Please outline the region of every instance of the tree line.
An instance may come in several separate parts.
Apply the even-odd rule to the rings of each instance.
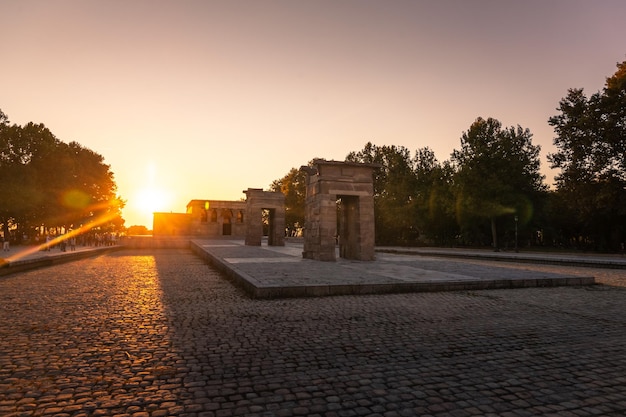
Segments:
[[[44,125],[31,122],[23,126],[10,123],[7,115],[0,110],[0,225],[3,237],[10,237],[18,241],[49,233],[54,234],[65,233],[71,230],[95,228],[104,231],[121,230],[124,222],[121,216],[123,202],[116,194],[117,189],[113,174],[101,155],[74,142],[65,143],[60,140]]]
[[[448,160],[439,161],[429,146],[418,149],[413,154],[403,146],[366,144],[362,150],[348,153],[346,161],[378,164],[382,167],[374,172],[374,190],[376,233],[376,243],[380,245],[459,245],[490,246],[495,249],[540,246],[613,252],[623,251],[626,238],[626,61],[617,64],[617,71],[607,79],[603,90],[587,97],[582,89],[569,89],[566,96],[560,101],[557,114],[547,121],[555,130],[554,144],[557,151],[546,156],[551,167],[559,170],[554,188],[548,187],[540,170],[540,146],[532,144],[532,132],[520,126],[505,127],[495,118],[477,118],[460,138],[460,149],[455,149]],[[283,192],[286,197],[286,220],[289,228],[297,228],[304,224],[305,173],[293,167],[285,176],[271,183],[270,190]]]

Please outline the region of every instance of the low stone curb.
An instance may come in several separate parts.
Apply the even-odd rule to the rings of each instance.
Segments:
[[[462,253],[430,251],[424,251],[399,248],[377,248],[375,252],[406,255],[425,256],[431,256],[455,258],[468,259],[480,259],[492,261],[542,264],[551,265],[559,265],[614,269],[626,269],[626,258],[613,260],[609,259],[589,259],[568,257],[550,256],[535,256],[516,253],[514,254],[508,254],[500,252],[497,254],[483,253]]]
[[[100,255],[106,253],[123,249],[123,246],[111,246],[107,247],[97,248],[73,252],[59,253],[52,255],[39,258],[10,261],[3,260],[0,266],[0,276],[4,276],[16,273],[65,263]]]

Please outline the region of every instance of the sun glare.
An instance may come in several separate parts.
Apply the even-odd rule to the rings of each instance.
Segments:
[[[128,200],[126,208],[127,221],[132,225],[141,225],[148,226],[152,224],[153,220],[153,213],[160,212],[170,211],[173,199],[173,195],[157,177],[157,167],[154,163],[150,163],[147,166],[145,181],[142,181],[142,185],[136,188]]]
[[[166,193],[161,190],[154,188],[147,188],[142,190],[137,194],[136,201],[136,207],[145,214],[149,214],[160,211],[164,210],[167,204],[168,199]]]

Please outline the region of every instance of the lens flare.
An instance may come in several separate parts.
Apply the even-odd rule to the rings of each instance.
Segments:
[[[78,190],[69,190],[62,195],[62,202],[65,207],[73,209],[83,209],[89,206],[91,199],[89,195],[82,191]]]

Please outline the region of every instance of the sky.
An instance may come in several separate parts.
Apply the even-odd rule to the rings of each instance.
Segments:
[[[460,148],[460,138],[477,117],[498,119],[504,127],[520,125],[533,133],[533,143],[542,147],[542,171],[550,185],[555,174],[545,157],[554,150],[554,131],[547,123],[570,88],[583,88],[588,96],[602,89],[606,80],[626,57],[626,3],[622,0],[438,0],[427,1],[337,0],[249,0],[199,1],[119,0],[0,0],[0,37],[3,51],[0,60],[0,107],[12,123],[23,125],[32,122],[45,124],[57,138],[67,143],[74,141],[102,155],[116,178],[119,196],[127,201],[123,214],[127,226],[142,225],[152,228],[152,212],[184,212],[191,199],[241,200],[247,188],[263,188],[314,158],[342,160],[352,151],[362,150],[365,144],[404,146],[413,153],[420,148],[431,147],[439,161],[448,160],[453,150]]]

